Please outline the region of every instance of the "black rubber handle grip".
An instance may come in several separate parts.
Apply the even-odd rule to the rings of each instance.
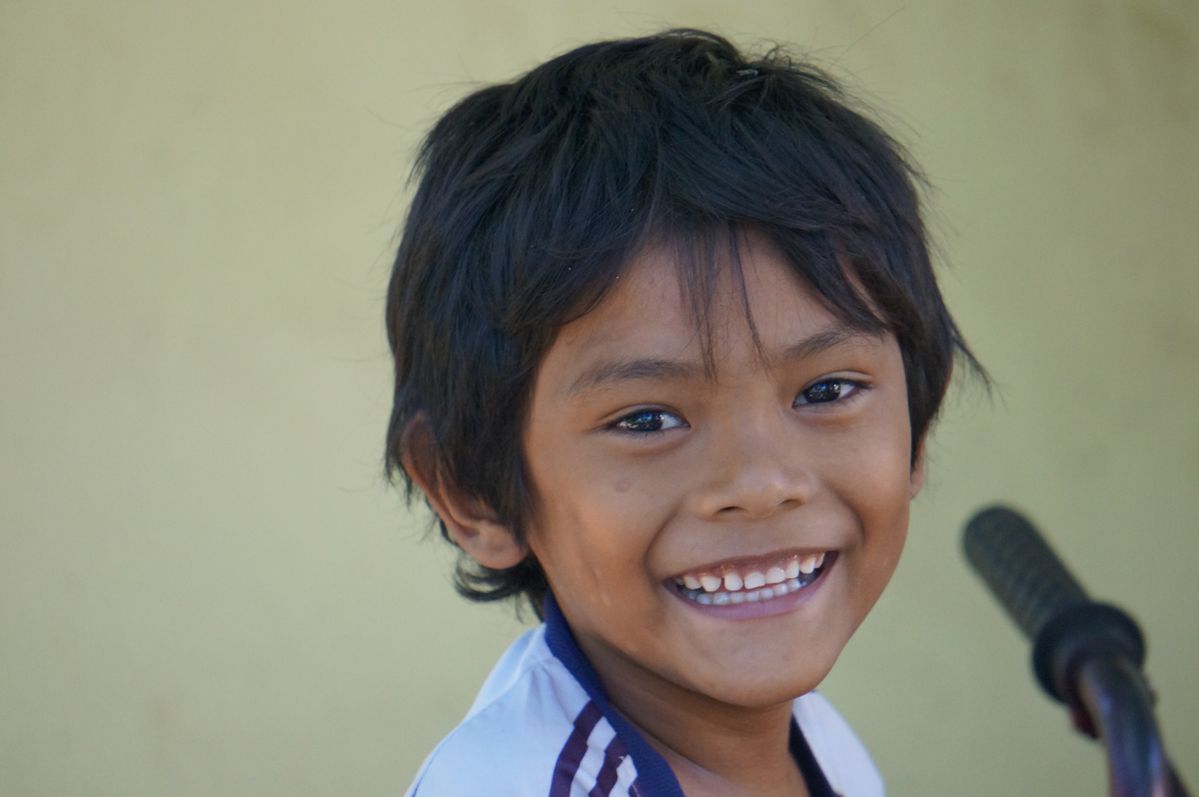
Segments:
[[[985,582],[1014,621],[1030,639],[1034,639],[1049,621],[1065,610],[1089,602],[1087,594],[1028,520],[1012,509],[1001,506],[993,506],[980,511],[967,523],[963,538],[963,545],[967,559]]]

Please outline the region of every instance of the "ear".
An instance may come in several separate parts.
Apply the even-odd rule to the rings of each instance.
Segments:
[[[498,520],[494,512],[481,500],[467,494],[445,477],[438,463],[432,438],[427,422],[423,417],[411,421],[404,435],[402,462],[405,471],[424,494],[432,508],[442,521],[451,540],[480,565],[492,569],[500,570],[514,567],[528,555],[527,546],[517,541],[512,530]]]
[[[925,453],[926,449],[925,444],[927,435],[918,442],[911,470],[909,483],[910,487],[909,492],[911,499],[915,499],[918,494],[924,485],[926,472],[926,457]]]

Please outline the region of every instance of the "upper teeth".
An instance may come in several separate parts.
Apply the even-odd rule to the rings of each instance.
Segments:
[[[777,585],[798,577],[801,573],[808,576],[823,565],[826,553],[821,552],[802,555],[789,556],[786,560],[765,568],[759,567],[749,569],[723,568],[721,573],[709,572],[696,572],[688,573],[676,579],[676,583],[692,591],[702,590],[707,593],[748,591],[755,590],[767,585]]]

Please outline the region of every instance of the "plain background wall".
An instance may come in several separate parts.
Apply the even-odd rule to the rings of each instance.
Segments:
[[[390,386],[381,315],[387,271],[408,196],[402,187],[418,137],[455,98],[587,40],[681,25],[711,27],[745,44],[778,38],[813,54],[865,92],[924,164],[937,188],[930,204],[950,306],[1001,388],[993,403],[968,384],[951,401],[931,446],[930,482],[916,504],[909,548],[895,581],[824,687],[866,740],[896,795],[1103,794],[1105,777],[1099,749],[1070,732],[1065,714],[1032,686],[1025,644],[961,561],[959,527],[981,503],[1012,500],[1032,513],[1094,594],[1124,604],[1145,627],[1166,738],[1192,787],[1199,785],[1199,601],[1194,582],[1199,511],[1199,270],[1199,8],[1192,0],[824,1],[555,3],[265,2],[169,3],[2,0],[0,25],[0,795],[399,795],[423,756],[460,716],[493,660],[520,627],[507,608],[466,605],[448,586],[450,556],[379,476]]]

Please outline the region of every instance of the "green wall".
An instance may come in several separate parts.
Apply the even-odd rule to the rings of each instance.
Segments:
[[[1026,668],[1027,647],[961,562],[959,525],[982,502],[1013,500],[1032,513],[1094,594],[1126,605],[1146,629],[1166,737],[1193,788],[1199,785],[1199,606],[1193,574],[1199,554],[1199,269],[1199,7],[1189,0],[951,2],[844,1],[551,3],[381,2],[268,3],[0,2],[0,729],[0,793],[7,795],[392,795],[401,793],[425,752],[459,718],[493,659],[519,627],[506,608],[466,606],[448,586],[449,558],[378,475],[390,391],[380,309],[414,145],[437,113],[475,85],[508,77],[577,42],[677,25],[710,26],[744,43],[771,37],[805,48],[864,90],[929,170],[946,293],[969,339],[1000,385],[993,401],[968,383],[953,398],[932,444],[930,482],[917,502],[909,550],[893,585],[824,687],[871,747],[895,795],[1101,794],[1105,787],[1100,750],[1069,731],[1065,714],[1037,694]]]

